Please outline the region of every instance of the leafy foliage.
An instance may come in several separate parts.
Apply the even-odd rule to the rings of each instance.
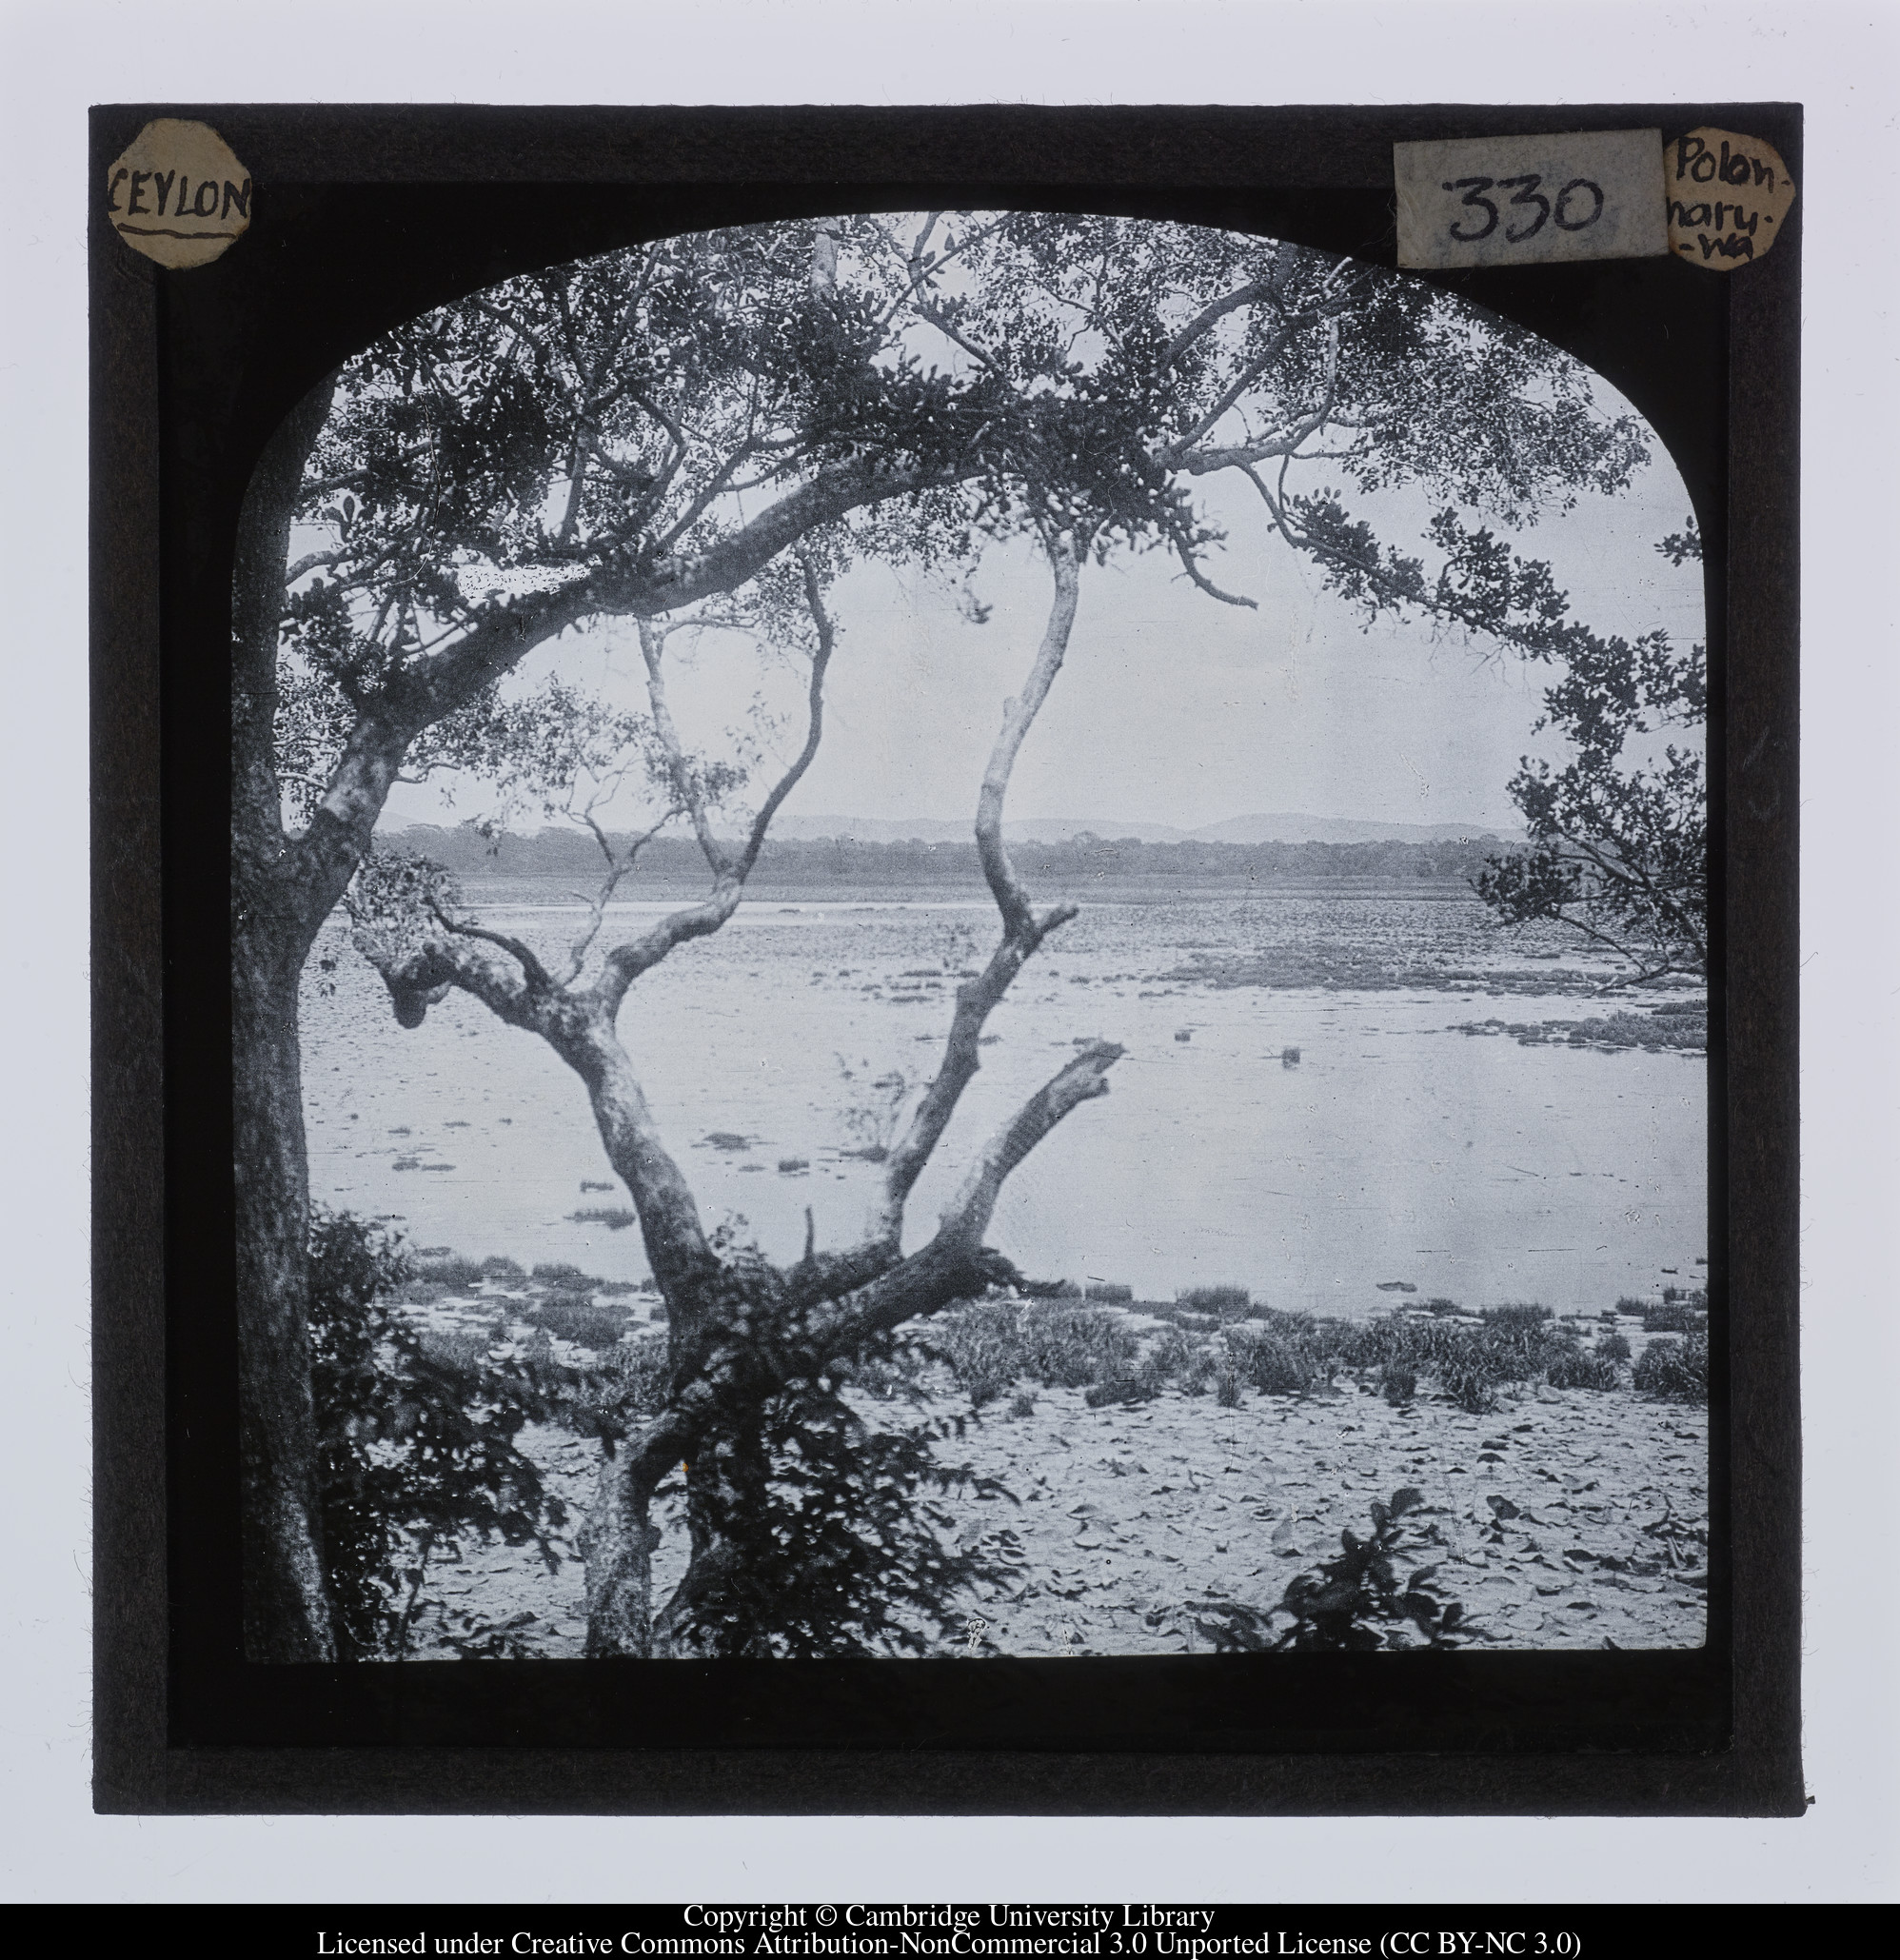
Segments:
[[[1706,766],[1699,733],[1707,718],[1707,653],[1700,643],[1681,653],[1662,630],[1627,642],[1576,628],[1563,635],[1545,657],[1561,662],[1562,675],[1547,691],[1541,727],[1558,735],[1572,753],[1561,765],[1526,757],[1508,789],[1526,821],[1531,848],[1494,860],[1473,885],[1506,922],[1559,921],[1629,960],[1642,982],[1675,974],[1704,979],[1707,972],[1707,849]],[[1666,538],[1656,549],[1677,564],[1701,562],[1701,541],[1692,519],[1685,532]],[[1682,740],[1661,740],[1671,730],[1682,731]]]
[[[1707,1334],[1692,1334],[1679,1340],[1668,1339],[1653,1341],[1637,1359],[1633,1374],[1633,1386],[1639,1391],[1668,1400],[1686,1402],[1706,1402],[1709,1385],[1709,1343]]]
[[[1395,1492],[1389,1502],[1372,1504],[1372,1535],[1363,1539],[1349,1528],[1341,1534],[1341,1554],[1316,1569],[1297,1575],[1287,1587],[1278,1613],[1292,1617],[1293,1625],[1276,1633],[1273,1614],[1237,1602],[1219,1601],[1197,1607],[1197,1623],[1219,1652],[1338,1652],[1423,1645],[1438,1649],[1454,1648],[1476,1633],[1461,1603],[1445,1599],[1436,1583],[1437,1564],[1419,1566],[1401,1576],[1399,1558],[1430,1542],[1409,1520],[1424,1510],[1423,1493],[1408,1486]]]
[[[340,1658],[403,1655],[420,1587],[434,1555],[459,1556],[465,1535],[538,1547],[551,1572],[558,1564],[550,1534],[565,1521],[564,1508],[515,1443],[522,1425],[546,1413],[540,1392],[514,1363],[494,1360],[477,1338],[450,1339],[420,1332],[394,1309],[390,1296],[408,1276],[407,1260],[388,1235],[353,1216],[314,1208],[310,1242],[310,1329],[322,1535]]]
[[[696,1649],[717,1656],[819,1657],[858,1653],[930,1653],[967,1608],[975,1587],[1008,1583],[1021,1554],[1006,1527],[969,1547],[952,1539],[956,1519],[940,1500],[949,1491],[1014,1502],[1005,1487],[964,1467],[940,1464],[932,1446],[960,1432],[960,1424],[937,1420],[896,1431],[871,1428],[843,1400],[835,1375],[796,1376],[758,1410],[732,1411],[695,1466],[688,1514],[695,1532],[727,1548],[704,1588],[687,1603],[684,1621]]]

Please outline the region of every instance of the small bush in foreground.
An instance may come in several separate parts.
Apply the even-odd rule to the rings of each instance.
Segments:
[[[1438,1566],[1420,1566],[1401,1579],[1397,1560],[1402,1554],[1421,1549],[1427,1541],[1404,1521],[1424,1507],[1423,1494],[1408,1486],[1395,1492],[1389,1503],[1372,1504],[1373,1535],[1363,1540],[1349,1528],[1341,1534],[1341,1554],[1316,1570],[1298,1574],[1286,1589],[1278,1613],[1292,1617],[1293,1625],[1276,1636],[1271,1614],[1237,1602],[1217,1601],[1197,1610],[1197,1624],[1219,1652],[1277,1651],[1315,1652],[1361,1651],[1424,1645],[1444,1650],[1474,1635],[1461,1603],[1445,1599],[1435,1583]]]
[[[1680,1340],[1658,1340],[1649,1344],[1633,1369],[1633,1385],[1638,1391],[1668,1400],[1686,1402],[1706,1402],[1708,1392],[1709,1350],[1706,1334],[1692,1334]]]
[[[1607,1332],[1599,1335],[1595,1344],[1595,1352],[1611,1361],[1625,1362],[1630,1360],[1632,1354],[1631,1344],[1627,1337],[1619,1333]]]
[[[1381,1389],[1385,1399],[1394,1407],[1409,1406],[1416,1395],[1418,1377],[1415,1369],[1400,1364],[1393,1364],[1385,1367],[1382,1372]]]

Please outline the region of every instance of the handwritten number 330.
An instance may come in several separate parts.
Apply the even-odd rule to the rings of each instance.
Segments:
[[[1445,191],[1463,191],[1460,205],[1486,213],[1482,228],[1465,229],[1455,220],[1449,228],[1451,237],[1461,242],[1474,242],[1490,235],[1500,223],[1499,208],[1482,193],[1493,188],[1516,191],[1510,201],[1511,208],[1535,208],[1535,217],[1527,223],[1506,227],[1505,241],[1514,244],[1531,239],[1551,220],[1562,230],[1577,232],[1599,220],[1604,208],[1604,194],[1599,185],[1578,176],[1565,185],[1554,201],[1538,193],[1540,175],[1533,173],[1499,180],[1478,175],[1441,184]],[[1580,206],[1586,194],[1592,201],[1586,214],[1576,215],[1571,206],[1573,196]]]

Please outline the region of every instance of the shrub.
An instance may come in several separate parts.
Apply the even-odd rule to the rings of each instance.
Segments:
[[[1442,1317],[1458,1314],[1462,1311],[1460,1303],[1443,1297],[1433,1297],[1422,1303],[1424,1310],[1435,1317]]]
[[[630,1316],[623,1307],[596,1302],[584,1294],[553,1293],[526,1307],[524,1317],[531,1324],[544,1329],[551,1335],[575,1345],[598,1351],[614,1346],[630,1323]]]
[[[1629,1339],[1620,1333],[1606,1332],[1599,1334],[1595,1344],[1595,1352],[1609,1360],[1615,1362],[1627,1362],[1631,1359],[1632,1348]]]
[[[1677,1299],[1667,1299],[1661,1303],[1647,1303],[1641,1308],[1644,1330],[1648,1333],[1692,1333],[1706,1327],[1706,1312],[1699,1303]]]
[[[867,1343],[855,1356],[833,1364],[840,1379],[881,1400],[895,1400],[901,1398],[919,1404],[931,1398],[925,1371],[932,1356],[926,1350],[911,1340],[888,1333]]]
[[[1388,1364],[1382,1371],[1381,1388],[1385,1399],[1394,1407],[1407,1406],[1415,1396],[1418,1377],[1415,1369],[1402,1364]]]
[[[566,1262],[536,1263],[532,1270],[531,1277],[549,1285],[579,1290],[591,1287],[595,1282],[578,1267]]]
[[[939,1317],[933,1332],[938,1352],[949,1367],[958,1386],[969,1396],[973,1408],[980,1408],[1010,1389],[1026,1367],[1017,1308],[1002,1302],[980,1302],[956,1309]]]
[[[624,1230],[638,1223],[638,1214],[626,1207],[584,1207],[567,1216],[570,1221],[601,1224],[613,1231]]]
[[[1551,1384],[1555,1388],[1601,1391],[1613,1390],[1620,1386],[1620,1375],[1614,1360],[1603,1354],[1600,1347],[1593,1351],[1578,1349],[1559,1356],[1550,1364],[1547,1373]]]
[[[1159,1380],[1147,1369],[1131,1366],[1123,1356],[1114,1356],[1104,1364],[1086,1392],[1085,1402],[1092,1409],[1116,1404],[1127,1404],[1152,1398],[1158,1391]]]
[[[1151,1373],[1158,1385],[1182,1377],[1191,1370],[1202,1347],[1178,1327],[1170,1325],[1155,1340],[1143,1360],[1142,1367]]]
[[[1244,1313],[1252,1303],[1250,1290],[1238,1286],[1217,1284],[1178,1290],[1177,1304],[1195,1311],[1228,1316],[1237,1316]]]
[[[1195,1396],[1205,1395],[1215,1385],[1221,1365],[1208,1346],[1197,1346],[1176,1378],[1184,1395]]]
[[[1032,1391],[1022,1390],[1013,1396],[1008,1414],[1014,1418],[1022,1419],[1035,1416],[1039,1400]]]
[[[1492,1356],[1480,1343],[1469,1341],[1460,1344],[1441,1360],[1436,1371],[1441,1388],[1462,1409],[1471,1414],[1486,1414],[1497,1408],[1498,1376]]]
[[[485,1276],[485,1267],[460,1256],[453,1256],[444,1258],[423,1259],[416,1262],[414,1272],[418,1279],[435,1283],[453,1290],[465,1290],[480,1283]]]
[[[1534,1303],[1511,1303],[1482,1310],[1481,1318],[1486,1327],[1511,1333],[1528,1334],[1537,1332],[1554,1318],[1552,1309]]]
[[[1132,1286],[1116,1283],[1091,1282],[1085,1289],[1084,1297],[1089,1301],[1103,1304],[1124,1304],[1132,1302],[1134,1296]]]
[[[1620,1296],[1616,1301],[1614,1311],[1620,1315],[1625,1314],[1638,1316],[1646,1314],[1656,1303],[1628,1296]]]
[[[643,1419],[660,1411],[670,1384],[665,1339],[649,1336],[607,1348],[595,1367],[582,1370],[560,1396],[559,1416],[577,1435],[603,1437],[613,1444]]]
[[[1248,1323],[1228,1328],[1222,1337],[1237,1372],[1257,1391],[1270,1394],[1303,1394],[1309,1389],[1316,1370],[1296,1337],[1290,1338],[1271,1327],[1263,1329]]]
[[[1021,1370],[1045,1387],[1086,1387],[1113,1365],[1132,1363],[1138,1345],[1137,1336],[1122,1317],[1078,1306],[1036,1303],[1021,1311],[1019,1322],[1022,1356]]]
[[[709,1657],[806,1657],[870,1653],[929,1653],[967,1611],[972,1588],[1010,1581],[1021,1554],[1014,1533],[1003,1528],[968,1547],[952,1535],[958,1519],[932,1496],[952,1491],[1016,1501],[1001,1483],[938,1462],[932,1446],[952,1435],[952,1424],[940,1421],[897,1432],[871,1429],[842,1401],[835,1376],[791,1381],[764,1403],[735,1412],[702,1446],[688,1492],[692,1528],[727,1543],[734,1553],[683,1611],[691,1644]]]
[[[320,1522],[339,1658],[405,1654],[415,1607],[431,1558],[438,1549],[459,1556],[462,1534],[538,1546],[551,1571],[558,1565],[550,1533],[565,1521],[564,1508],[514,1441],[524,1422],[547,1415],[545,1400],[524,1369],[492,1358],[476,1336],[423,1334],[395,1311],[393,1295],[407,1277],[406,1260],[389,1236],[366,1220],[317,1206],[311,1220],[309,1318]]]
[[[1655,1340],[1649,1345],[1635,1364],[1633,1376],[1635,1389],[1667,1400],[1689,1402],[1706,1401],[1708,1393],[1709,1347],[1706,1334],[1695,1333],[1680,1340]]]
[[[481,1262],[480,1271],[483,1277],[489,1279],[518,1279],[525,1277],[524,1268],[513,1259],[501,1256],[490,1256]]]
[[[1397,1565],[1400,1554],[1422,1550],[1429,1541],[1403,1521],[1424,1508],[1422,1493],[1408,1486],[1395,1492],[1389,1503],[1372,1504],[1372,1536],[1362,1539],[1349,1528],[1341,1534],[1341,1554],[1316,1569],[1297,1575],[1287,1587],[1278,1611],[1292,1617],[1293,1625],[1276,1637],[1271,1614],[1237,1602],[1217,1601],[1197,1610],[1197,1622],[1218,1652],[1275,1651],[1317,1652],[1362,1651],[1420,1644],[1401,1632],[1410,1625],[1430,1648],[1451,1648],[1475,1633],[1459,1602],[1446,1600],[1435,1587],[1436,1564],[1416,1567],[1401,1580]]]
[[[1223,1408],[1234,1408],[1239,1406],[1241,1399],[1241,1378],[1230,1354],[1223,1354],[1215,1368],[1214,1386],[1217,1403]]]
[[[422,1355],[447,1377],[458,1379],[470,1387],[477,1384],[488,1362],[490,1344],[485,1337],[465,1330],[447,1331],[422,1330],[417,1337]]]

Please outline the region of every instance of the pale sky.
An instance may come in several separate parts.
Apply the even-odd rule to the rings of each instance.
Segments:
[[[1191,829],[1254,811],[1506,829],[1520,822],[1504,788],[1525,752],[1554,754],[1549,738],[1533,735],[1547,671],[1431,625],[1360,627],[1357,612],[1323,589],[1319,572],[1270,532],[1249,486],[1214,477],[1193,485],[1197,505],[1229,536],[1206,565],[1217,584],[1257,601],[1257,612],[1226,607],[1189,585],[1173,558],[1158,552],[1086,567],[1067,662],[1018,762],[1007,812],[1015,818],[1093,818]],[[964,619],[950,582],[871,563],[853,569],[832,594],[841,636],[830,677],[825,744],[785,811],[887,819],[953,818],[970,812],[1004,701],[1025,676],[1047,616],[1049,574],[1031,545],[992,546],[970,584],[993,614],[981,627]],[[1669,456],[1653,444],[1654,461],[1622,498],[1593,497],[1517,536],[1518,549],[1552,561],[1578,616],[1601,630],[1633,634],[1665,625],[1684,643],[1702,637],[1701,567],[1673,567],[1652,547],[1689,517],[1689,500]],[[762,685],[757,662],[741,642],[706,643],[670,685],[686,741],[710,747]],[[633,623],[601,621],[537,651],[520,671],[518,685],[555,672],[635,706],[644,700]],[[384,823],[456,822],[488,807],[481,785],[457,783],[450,802],[433,783],[393,791]],[[1413,493],[1354,494],[1348,507],[1377,522],[1387,542],[1415,551],[1432,503]],[[782,671],[764,678],[765,699],[789,714],[778,751],[788,758],[803,739],[796,678]],[[630,825],[638,812],[630,802],[608,819]]]

